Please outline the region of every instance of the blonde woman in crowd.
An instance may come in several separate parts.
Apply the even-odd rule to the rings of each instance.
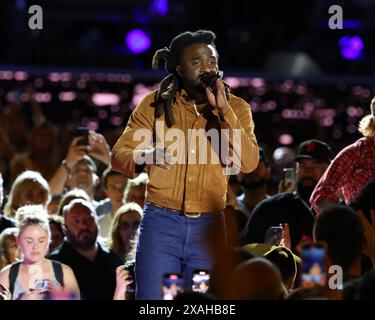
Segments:
[[[143,209],[136,203],[132,202],[122,206],[116,211],[114,219],[112,223],[111,230],[111,237],[109,241],[109,247],[125,262],[131,262],[135,260],[135,254],[136,246],[138,239],[139,227],[143,214]]]
[[[134,202],[141,206],[143,208],[144,204],[146,187],[149,180],[147,173],[141,172],[136,178],[129,180],[128,181],[127,185],[124,191],[124,195],[123,202],[124,204],[132,202]]]
[[[50,239],[50,230],[48,220],[48,214],[45,208],[40,205],[28,205],[18,209],[16,216],[18,223],[18,229],[17,242],[23,257],[22,260],[6,267],[0,272],[1,296],[14,300],[37,300],[46,299],[50,293],[52,298],[58,294],[67,293],[69,298],[80,299],[80,293],[76,279],[71,268],[61,263],[44,258],[48,251]]]
[[[116,271],[116,281],[117,285],[114,300],[133,300],[135,291],[134,272],[135,257],[139,234],[139,230],[140,222],[143,216],[143,210],[136,202],[131,202],[120,207],[116,212],[112,222],[109,242],[109,246],[125,264],[125,266],[120,266]]]
[[[29,170],[25,171],[18,176],[14,182],[11,188],[8,199],[5,205],[4,210],[5,215],[9,217],[14,217],[16,212],[18,208],[28,204],[38,204],[44,206],[46,206],[50,196],[50,189],[48,183],[42,176],[39,172]]]

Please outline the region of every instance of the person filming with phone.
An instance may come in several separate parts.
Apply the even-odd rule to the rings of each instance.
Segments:
[[[315,217],[314,213],[309,206],[309,199],[314,188],[325,171],[333,157],[333,153],[329,145],[322,141],[318,140],[308,140],[303,142],[299,145],[297,155],[295,159],[296,165],[296,191],[279,193],[259,203],[255,208],[242,233],[243,244],[256,243],[263,243],[268,229],[273,226],[277,226],[287,223],[289,226],[291,241],[291,249],[295,249],[304,236],[311,238],[312,234]]]
[[[0,271],[0,279],[1,289],[0,294],[8,300],[38,300],[51,299],[64,291],[64,297],[70,299],[80,299],[80,291],[74,273],[70,267],[57,261],[52,261],[45,257],[49,249],[50,235],[50,231],[47,211],[40,205],[29,205],[18,208],[16,215],[18,224],[18,231],[17,242],[23,257],[21,261],[13,263]]]
[[[51,194],[62,194],[65,188],[72,189],[76,187],[84,189],[93,200],[94,197],[94,188],[99,183],[99,179],[96,175],[96,166],[93,160],[93,158],[103,163],[108,166],[110,162],[110,148],[104,136],[85,127],[77,127],[74,133],[74,137],[71,142],[65,158],[60,165],[49,182]],[[88,168],[82,164],[87,164]]]

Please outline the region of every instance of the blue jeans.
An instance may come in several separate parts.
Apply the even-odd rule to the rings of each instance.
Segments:
[[[135,270],[136,284],[136,300],[162,300],[162,282],[164,273],[178,273],[182,274],[185,282],[185,288],[190,289],[193,270],[198,269],[211,269],[213,262],[213,257],[209,249],[206,237],[209,230],[213,225],[214,221],[213,217],[219,213],[205,213],[197,218],[190,218],[167,209],[158,207],[146,202],[144,209],[144,215],[140,227],[140,236],[137,249]]]

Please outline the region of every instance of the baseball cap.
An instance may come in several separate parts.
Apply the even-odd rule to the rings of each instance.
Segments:
[[[295,158],[296,162],[300,161],[304,159],[313,159],[319,162],[324,162],[329,163],[334,155],[332,150],[328,144],[324,142],[319,140],[311,139],[312,140],[307,140],[303,142],[298,146],[297,155]]]
[[[281,251],[286,253],[288,258],[289,260],[292,255],[297,264],[302,262],[301,258],[295,254],[289,249],[285,247],[281,246],[276,246],[271,244],[261,243],[251,243],[243,246],[243,248],[249,252],[256,257],[258,256],[262,256],[267,258],[276,255],[280,254]]]

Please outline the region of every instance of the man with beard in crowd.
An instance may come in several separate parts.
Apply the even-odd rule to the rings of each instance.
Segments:
[[[263,149],[259,147],[259,161],[258,165],[256,169],[250,173],[239,173],[237,176],[243,192],[240,196],[237,197],[237,201],[241,208],[245,213],[249,217],[257,204],[265,199],[270,197],[267,192],[267,182],[270,176],[271,172],[267,158],[265,153]]]
[[[59,261],[68,265],[72,268],[76,277],[80,290],[82,299],[87,300],[112,300],[115,292],[116,284],[116,268],[123,264],[114,252],[104,247],[97,241],[98,231],[98,226],[97,219],[93,205],[85,200],[81,199],[75,199],[65,206],[63,210],[64,220],[65,218],[64,231],[66,238],[62,246],[57,250],[51,254],[50,258]]]
[[[333,157],[333,153],[330,147],[324,142],[317,140],[308,140],[301,143],[298,148],[298,152],[296,158],[297,191],[293,192],[286,192],[277,194],[259,203],[254,209],[242,233],[242,239],[244,244],[253,243],[264,243],[266,232],[272,226],[276,226],[287,223],[289,226],[291,242],[291,249],[295,249],[304,237],[312,237],[315,215],[309,207],[308,202],[314,188],[325,171]]]

